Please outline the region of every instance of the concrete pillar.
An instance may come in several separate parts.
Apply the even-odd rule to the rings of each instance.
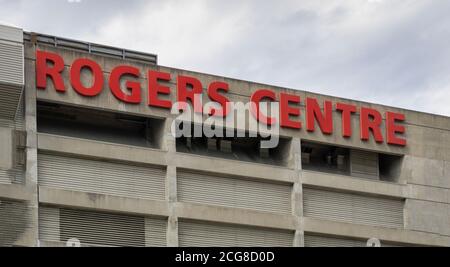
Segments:
[[[39,223],[38,214],[39,204],[38,185],[37,148],[38,148],[37,141],[37,120],[35,78],[35,63],[32,61],[26,61],[25,68],[25,72],[27,83],[25,87],[25,118],[27,135],[26,156],[26,187],[33,193],[29,204],[30,208],[30,229],[26,236],[25,243],[30,246],[37,246],[39,237]]]
[[[173,120],[169,118],[167,118],[164,132],[163,149],[167,151],[167,161],[166,188],[166,199],[168,202],[169,210],[169,214],[167,232],[167,247],[179,247],[178,236],[178,218],[175,213],[176,203],[178,202],[177,191],[177,169],[172,160],[170,159],[174,159],[176,152],[176,140],[171,133],[171,127]]]
[[[295,182],[293,186],[292,195],[292,212],[296,219],[297,223],[297,228],[295,233],[294,242],[294,247],[304,247],[304,233],[302,220],[303,216],[303,195],[301,175],[301,142],[299,138],[293,138],[291,145],[291,158],[292,162],[290,164],[295,170],[295,175],[294,180]]]

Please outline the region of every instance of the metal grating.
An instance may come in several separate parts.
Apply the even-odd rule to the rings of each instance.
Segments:
[[[0,41],[0,82],[3,83],[20,86],[21,88],[24,84],[24,53],[22,44],[9,43]]]
[[[166,246],[166,235],[167,221],[162,219],[148,218],[135,216],[87,211],[58,208],[41,207],[39,214],[39,239],[44,242],[56,244],[64,243],[71,239],[77,239],[81,242],[82,246],[107,246],[130,247],[142,247],[146,246],[159,247]]]
[[[379,180],[380,176],[379,171],[379,161],[378,154],[373,152],[369,152],[357,150],[351,150],[350,154],[351,170],[351,175],[357,177],[369,179]]]
[[[278,230],[229,225],[187,221],[179,221],[179,243],[180,247],[293,247],[294,232],[289,231]]]
[[[30,210],[29,204],[26,202],[22,202],[6,200],[0,199],[0,247],[13,246],[17,242],[30,226],[31,215]]]
[[[24,184],[25,182],[25,166],[21,165],[19,165],[14,168],[10,170],[1,170],[0,168],[0,184]]]
[[[13,125],[20,102],[22,91],[21,87],[3,84],[0,83],[0,120],[7,120],[11,121]]]
[[[308,217],[341,222],[365,225],[393,228],[403,228],[403,219],[404,201],[399,199],[391,199],[337,192],[305,188],[303,191],[304,199],[304,215]]]
[[[79,158],[57,155],[44,154],[40,153],[38,156],[38,175],[39,185],[58,189],[125,197],[155,200],[165,200],[165,178],[166,172],[164,168],[160,167],[134,165]]]
[[[304,239],[305,241],[305,247],[367,247],[367,243],[368,239],[367,240],[347,238],[348,237],[341,237],[325,236],[306,234]],[[381,241],[381,247],[402,247],[399,245]]]
[[[268,212],[287,214],[291,214],[291,198],[292,186],[285,184],[277,184],[229,177],[218,175],[212,175],[203,173],[184,171],[179,171],[177,179],[178,187],[178,197],[179,201],[236,208],[249,209]]]
[[[305,235],[305,247],[366,247],[368,243],[361,240],[348,239],[348,238],[329,237],[312,235]]]

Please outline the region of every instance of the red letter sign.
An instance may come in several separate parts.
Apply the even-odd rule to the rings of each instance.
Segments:
[[[154,71],[148,71],[148,80],[149,86],[148,91],[148,104],[151,106],[169,109],[172,107],[172,102],[167,100],[162,100],[158,98],[159,94],[168,95],[170,94],[170,88],[166,86],[162,86],[157,83],[161,80],[168,82],[172,79],[169,73],[160,72]]]
[[[195,113],[201,113],[203,112],[202,101],[201,97],[203,93],[203,90],[201,82],[197,79],[192,77],[183,76],[179,76],[178,79],[178,102],[187,102],[188,98],[193,104]],[[188,90],[188,85],[192,86],[192,90]]]
[[[297,117],[300,115],[300,108],[296,107],[298,108],[290,107],[289,104],[292,103],[299,104],[301,100],[299,96],[282,93],[281,92],[280,99],[280,117],[281,115],[280,123],[281,127],[286,127],[296,129],[301,129],[302,125],[301,122],[297,121],[292,121],[290,118],[291,115]]]
[[[332,134],[333,130],[333,113],[332,115],[333,110],[332,101],[324,101],[324,114],[323,114],[319,105],[316,99],[308,98],[307,99],[306,107],[307,111],[307,129],[310,133],[315,131],[315,121],[316,119],[321,130],[324,134]]]
[[[403,126],[398,125],[394,124],[398,121],[402,121],[401,122],[405,121],[405,115],[396,113],[388,112],[386,114],[386,133],[387,143],[393,145],[406,146],[406,140],[397,137],[396,134],[404,134],[405,132],[405,127]]]
[[[229,99],[224,96],[219,94],[218,92],[221,91],[228,92],[229,90],[229,86],[227,83],[219,82],[215,82],[211,83],[208,89],[208,94],[210,99],[218,103],[222,106],[222,109],[217,110],[211,107],[208,113],[208,114],[212,116],[225,117],[228,115],[229,111],[227,106],[229,101]]]
[[[141,85],[139,81],[126,81],[126,88],[132,93],[126,94],[121,90],[120,85],[120,79],[125,75],[129,75],[135,78],[139,78],[140,74],[139,69],[133,67],[127,66],[119,66],[114,68],[110,76],[110,88],[114,96],[118,99],[127,103],[135,104],[139,104],[141,101]]]
[[[64,83],[62,76],[62,73],[65,67],[64,62],[62,57],[56,54],[51,53],[37,50],[36,53],[36,84],[37,88],[45,90],[47,86],[47,77],[50,77],[54,84],[55,89],[59,92],[65,92],[66,89]],[[53,65],[53,67],[48,67],[46,63],[51,62]]]
[[[101,67],[95,62],[91,60],[87,59],[76,59],[72,65],[71,70],[71,84],[75,91],[84,96],[92,97],[98,95],[102,91],[104,83],[103,74]],[[80,75],[81,75],[81,70],[85,68],[90,69],[94,79],[93,85],[89,89],[82,84]]]
[[[384,141],[383,138],[380,127],[381,127],[382,121],[382,117],[380,113],[376,110],[368,108],[361,108],[360,122],[361,132],[361,139],[365,141],[369,141],[369,133],[371,130],[373,134],[376,142],[381,143]]]
[[[357,111],[357,107],[353,105],[349,105],[341,103],[337,103],[336,108],[337,110],[342,112],[342,136],[348,138],[352,136],[352,131],[351,118],[352,114],[356,113]]]

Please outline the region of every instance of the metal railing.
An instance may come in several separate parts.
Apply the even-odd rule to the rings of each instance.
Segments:
[[[122,59],[127,59],[140,61],[156,65],[158,59],[156,54],[152,54],[123,49],[109,46],[86,42],[53,36],[43,34],[28,32],[24,32],[24,41],[27,42],[38,43],[64,48],[73,49],[99,55],[104,55]]]

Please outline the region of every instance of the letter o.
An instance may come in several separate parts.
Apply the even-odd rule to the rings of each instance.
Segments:
[[[81,95],[85,96],[90,97],[96,96],[101,93],[104,83],[103,72],[100,66],[95,62],[91,60],[87,59],[78,59],[73,62],[71,68],[70,75],[71,80],[71,84],[74,90]],[[88,68],[91,72],[93,76],[94,81],[91,87],[86,87],[82,84],[81,79],[81,72],[84,68]]]

